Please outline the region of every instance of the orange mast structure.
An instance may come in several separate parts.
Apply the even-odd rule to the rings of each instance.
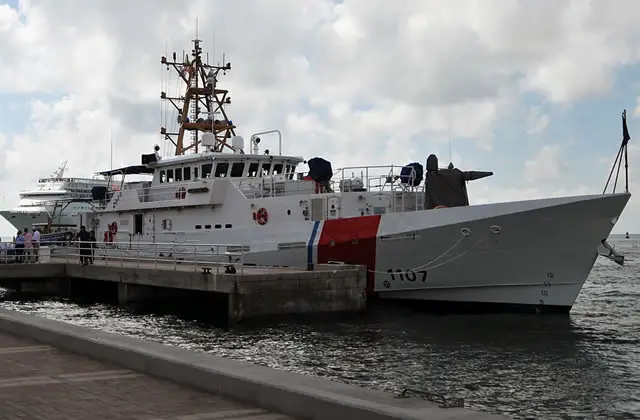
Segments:
[[[165,126],[161,127],[160,133],[175,146],[175,155],[182,155],[190,149],[198,154],[198,146],[201,142],[199,132],[212,132],[215,138],[214,152],[222,152],[225,147],[234,150],[226,141],[235,135],[233,122],[229,119],[223,106],[231,103],[231,99],[228,95],[228,90],[218,89],[218,77],[221,71],[224,74],[231,69],[231,64],[227,63],[220,66],[209,65],[202,60],[201,40],[196,37],[193,41],[193,48],[190,54],[183,54],[183,59],[180,63],[174,51],[171,62],[166,56],[161,56],[161,63],[168,70],[172,69],[176,71],[181,80],[186,84],[185,95],[178,97],[169,97],[165,91],[161,92],[161,99],[169,101],[177,111],[177,119],[179,126],[178,132],[169,132]],[[185,145],[185,135],[189,131],[191,140]]]

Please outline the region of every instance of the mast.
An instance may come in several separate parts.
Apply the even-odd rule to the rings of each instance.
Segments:
[[[198,147],[201,142],[199,132],[213,132],[215,140],[213,152],[222,152],[225,147],[234,150],[226,141],[235,135],[233,122],[227,116],[224,106],[231,103],[228,90],[218,89],[218,77],[221,71],[224,74],[231,69],[231,64],[227,63],[220,66],[216,66],[203,62],[201,43],[196,34],[196,38],[192,40],[193,48],[190,54],[185,54],[182,60],[178,62],[176,53],[172,53],[172,61],[162,55],[161,62],[166,68],[175,70],[182,82],[186,85],[183,96],[177,97],[169,97],[165,91],[161,92],[161,99],[169,101],[176,110],[179,127],[178,132],[169,132],[165,126],[161,127],[160,133],[175,146],[175,155],[181,155],[190,150],[198,154]]]
[[[62,162],[62,163],[57,169],[52,176],[52,178],[58,179],[62,179],[68,162],[67,160],[66,160]]]

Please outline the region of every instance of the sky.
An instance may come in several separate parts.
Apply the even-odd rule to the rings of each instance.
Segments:
[[[233,100],[227,112],[245,138],[258,131],[280,129],[283,134],[283,153],[306,157],[323,156],[335,167],[423,162],[431,152],[465,170],[491,170],[495,176],[470,183],[469,194],[475,204],[602,192],[621,140],[621,111],[628,109],[630,190],[635,193],[640,173],[640,1],[559,0],[516,1],[512,0],[269,0],[138,0],[134,2],[121,0],[0,0],[0,205],[4,208],[17,206],[19,191],[33,186],[38,178],[50,174],[66,159],[70,176],[88,176],[110,167],[112,140],[114,167],[135,164],[158,143],[166,156],[173,152],[158,130],[169,117],[160,102],[160,92],[179,93],[176,77],[160,66],[160,56],[189,49],[196,30],[212,62],[230,61],[233,69],[220,79]],[[640,198],[633,196],[613,233],[640,232]],[[2,220],[0,236],[11,236],[13,228]],[[265,138],[265,145],[276,146],[276,138]]]

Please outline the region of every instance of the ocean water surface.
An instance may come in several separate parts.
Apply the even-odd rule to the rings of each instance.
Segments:
[[[610,241],[629,259],[624,269],[600,257],[569,316],[503,315],[432,315],[397,308],[377,307],[360,317],[338,320],[295,322],[289,320],[226,331],[179,314],[143,311],[138,308],[96,303],[82,303],[59,299],[25,299],[18,295],[0,291],[0,306],[79,325],[164,343],[300,373],[330,378],[338,381],[395,392],[407,387],[464,398],[467,407],[505,415],[512,418],[580,418],[625,419],[640,418],[640,238],[613,236]]]

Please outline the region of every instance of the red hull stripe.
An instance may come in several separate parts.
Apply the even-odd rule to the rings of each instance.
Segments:
[[[374,274],[376,262],[376,250],[377,236],[381,215],[373,215],[351,218],[324,220],[317,247],[317,263],[326,263],[333,260],[351,264],[365,265],[369,271],[367,273],[367,293],[372,293],[374,289]]]

